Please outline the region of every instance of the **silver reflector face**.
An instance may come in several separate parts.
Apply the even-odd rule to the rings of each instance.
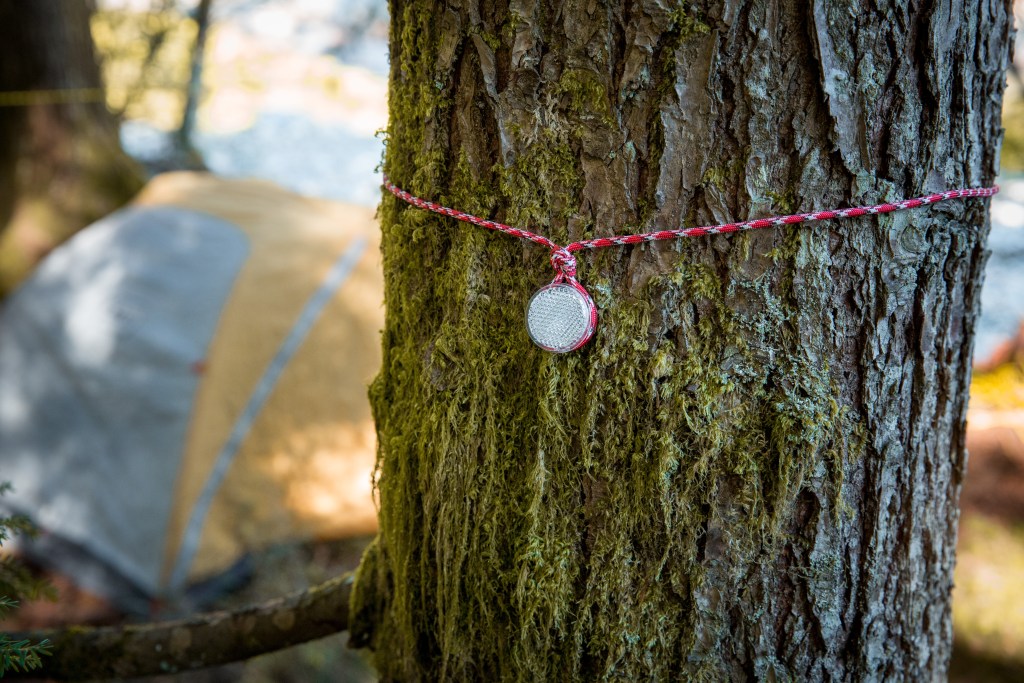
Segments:
[[[596,311],[593,301],[584,290],[565,283],[559,283],[546,286],[537,291],[530,300],[526,317],[528,333],[533,341],[543,349],[558,353],[563,353],[579,348],[593,335],[596,324]]]

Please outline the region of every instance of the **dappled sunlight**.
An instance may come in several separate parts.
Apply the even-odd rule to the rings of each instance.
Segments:
[[[382,156],[383,142],[376,134],[387,126],[386,13],[382,2],[303,3],[285,1],[258,3],[249,8],[237,3],[215,3],[206,42],[194,142],[209,169],[226,176],[267,178],[303,194],[373,205],[380,198],[374,171]],[[127,150],[142,160],[160,167],[175,153],[175,138],[182,123],[189,72],[190,48],[197,32],[194,18],[152,2],[149,11],[139,11],[143,4],[110,2],[94,17],[93,30],[103,60],[109,107],[125,116],[121,134]]]
[[[200,110],[200,128],[203,133],[214,135],[230,134],[251,126],[260,113],[271,111],[300,113],[319,123],[333,123],[357,135],[372,137],[376,131],[387,125],[386,78],[364,68],[345,65],[330,56],[305,54],[286,49],[275,50],[258,37],[249,34],[240,27],[228,24],[212,32],[208,64],[203,83],[210,95]]]
[[[341,532],[348,534],[360,532],[369,533],[376,529],[376,513],[372,493],[372,477],[375,460],[375,437],[372,421],[355,425],[341,433],[336,429],[316,428],[292,436],[286,440],[289,445],[277,451],[269,464],[274,476],[286,482],[285,505],[299,518],[323,535],[331,535]]]

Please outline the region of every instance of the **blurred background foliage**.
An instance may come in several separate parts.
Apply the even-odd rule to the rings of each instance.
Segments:
[[[152,3],[152,9],[140,12],[122,8],[105,9],[94,13],[91,24],[92,34],[100,57],[108,107],[120,118],[147,121],[164,130],[176,130],[181,126],[190,71],[191,56],[195,45],[198,28],[194,17],[184,12],[175,0],[159,0]]]
[[[1002,173],[1024,173],[1024,83],[1021,79],[1021,72],[1015,68],[1008,77],[1008,87],[1004,97],[1003,118],[1003,123],[1005,134],[1001,157],[1001,165]]]

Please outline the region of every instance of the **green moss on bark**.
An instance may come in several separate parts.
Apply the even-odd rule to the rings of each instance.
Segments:
[[[569,103],[569,109],[572,113],[586,117],[591,116],[602,120],[607,123],[611,123],[611,110],[609,104],[607,91],[599,75],[588,70],[575,68],[567,68],[562,74],[555,91],[559,95],[567,96]]]
[[[828,264],[808,259],[808,238],[789,231],[774,258],[759,252],[749,235],[734,236],[725,244],[627,248],[580,255],[580,273],[601,311],[597,338],[579,354],[549,355],[530,344],[522,320],[529,295],[552,277],[543,248],[428,214],[386,196],[381,207],[387,309],[383,368],[370,390],[379,434],[378,480],[381,532],[357,576],[352,611],[354,642],[374,646],[384,680],[670,680],[686,669],[695,680],[717,676],[716,649],[726,627],[713,603],[720,566],[773,561],[796,500],[809,478],[827,478],[837,501],[842,481],[843,434],[852,430],[828,364],[800,331],[821,323],[808,293]],[[428,3],[410,2],[393,21],[392,115],[385,168],[392,179],[416,193],[543,233],[562,243],[590,229],[590,217],[580,209],[586,193],[583,155],[573,121],[608,101],[608,86],[568,70],[545,88],[563,108],[545,113],[545,128],[529,134],[516,122],[505,127],[521,144],[509,144],[506,158],[481,175],[463,149],[451,149],[449,95],[432,59],[437,38]],[[676,43],[710,29],[684,14],[671,20],[667,40]],[[661,265],[632,276],[633,262],[648,256]],[[745,280],[743,263],[752,258],[767,269]],[[729,182],[724,173],[707,172],[704,181],[717,187]],[[720,168],[741,167],[745,160],[733,158]],[[795,283],[790,273],[800,268],[805,282]],[[637,202],[655,210],[649,193]]]

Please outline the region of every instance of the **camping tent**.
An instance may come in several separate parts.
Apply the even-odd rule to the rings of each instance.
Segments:
[[[4,510],[28,514],[45,533],[19,549],[128,610],[144,610],[152,599],[180,597],[189,585],[228,570],[251,550],[286,538],[331,537],[371,533],[376,525],[371,489],[375,437],[365,389],[380,363],[378,332],[382,325],[382,288],[376,226],[370,209],[300,197],[265,182],[218,179],[204,174],[176,173],[157,177],[130,206],[83,230],[48,256],[0,310],[0,478],[13,482],[15,491],[0,499]]]

